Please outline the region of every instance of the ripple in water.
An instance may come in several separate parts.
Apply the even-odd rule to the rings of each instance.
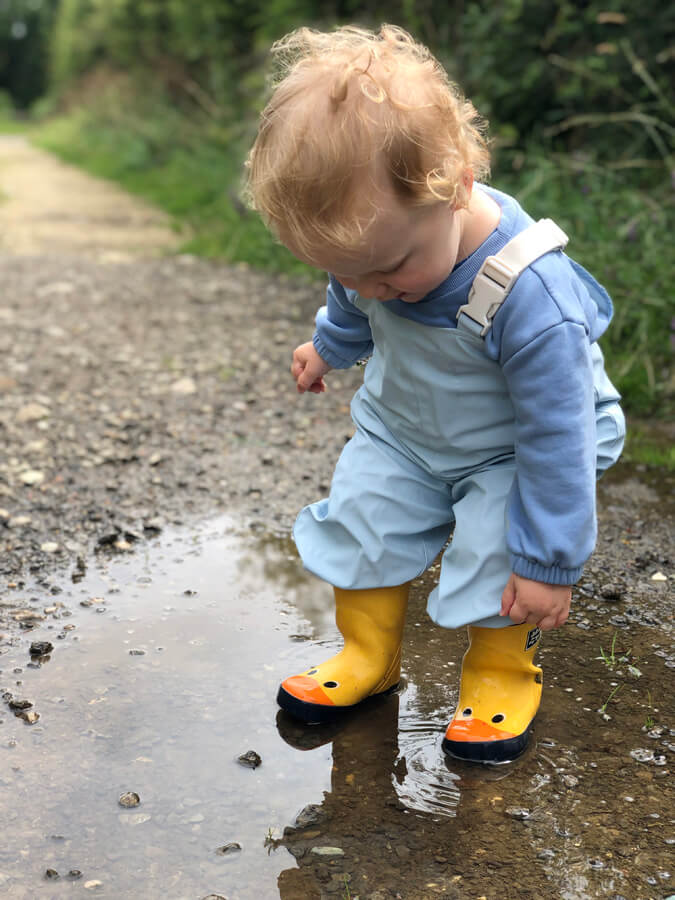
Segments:
[[[409,708],[402,713],[399,724],[399,757],[393,777],[394,787],[400,801],[410,810],[432,814],[437,816],[452,817],[456,815],[460,797],[459,776],[446,768],[440,742],[445,728],[440,717],[432,720],[417,718],[414,710]]]

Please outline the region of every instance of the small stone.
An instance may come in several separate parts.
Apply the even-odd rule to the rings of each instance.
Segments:
[[[214,894],[210,894],[201,899],[203,900],[226,900],[226,898],[222,895]]]
[[[308,804],[297,815],[294,824],[299,828],[305,828],[309,826],[315,825],[322,821],[325,817],[325,813],[321,805],[315,804]]]
[[[32,522],[32,517],[27,515],[19,515],[9,518],[8,524],[10,528],[15,528],[22,527],[28,525]]]
[[[132,550],[132,544],[124,538],[119,538],[121,539],[116,540],[113,545],[115,549],[125,552]]]
[[[322,857],[341,857],[345,855],[343,850],[339,847],[323,846],[318,846],[311,849],[311,854]]]
[[[27,423],[40,420],[50,415],[49,409],[41,404],[37,403],[29,403],[20,408],[16,416],[16,421],[20,423]]]
[[[44,481],[45,476],[43,472],[36,470],[26,470],[19,474],[19,480],[24,484],[28,486],[34,486],[40,484]]]
[[[31,643],[30,648],[30,652],[31,656],[41,656],[49,654],[53,651],[53,645],[48,641],[36,641]]]
[[[52,868],[48,868],[45,872],[45,878],[48,880],[58,880],[60,876],[58,872]]]
[[[600,587],[600,594],[603,599],[612,602],[616,602],[622,599],[622,595],[621,590],[618,585],[611,583],[607,583]]]
[[[68,873],[68,877],[74,880],[78,879],[82,877],[82,873],[80,870],[76,869],[71,869]]]
[[[662,571],[658,571],[651,576],[651,580],[660,582],[664,582],[668,580],[666,575]]]
[[[191,377],[186,377],[178,380],[171,385],[171,391],[176,394],[183,395],[187,395],[195,393],[197,389],[195,381]]]
[[[129,650],[129,655],[136,656],[140,656],[145,655],[145,650],[136,648]]]
[[[41,550],[46,553],[56,553],[59,549],[59,544],[53,541],[49,541],[40,545]]]
[[[579,778],[573,775],[569,774],[564,774],[561,778],[562,783],[568,788],[572,788],[576,787],[579,783]]]
[[[22,712],[17,714],[18,717],[25,721],[28,725],[32,725],[36,723],[40,718],[39,714],[33,711],[29,711],[27,712]]]
[[[642,748],[638,748],[631,751],[629,755],[637,761],[645,763],[650,763],[654,761],[654,753],[650,750]]]
[[[647,735],[649,738],[656,739],[664,735],[667,731],[666,727],[661,725],[657,725],[647,732]]]
[[[527,820],[530,816],[530,812],[528,809],[517,807],[508,807],[505,811],[507,815],[514,819],[521,820]]]
[[[242,847],[238,842],[230,842],[217,848],[215,852],[219,855],[223,856],[231,853],[241,851]]]
[[[45,616],[39,613],[36,610],[24,609],[15,611],[11,614],[13,619],[18,622],[41,621],[45,619]]]
[[[88,890],[95,890],[103,886],[101,881],[96,879],[92,879],[84,883],[84,888]]]
[[[8,701],[9,707],[14,710],[24,710],[29,709],[33,707],[33,702],[27,699],[17,699],[13,698]]]
[[[238,757],[238,761],[241,765],[252,768],[256,768],[261,764],[262,760],[258,753],[253,750],[249,750]]]
[[[135,792],[126,792],[121,795],[118,800],[119,805],[125,808],[132,808],[138,806],[140,803],[140,799],[139,795]]]

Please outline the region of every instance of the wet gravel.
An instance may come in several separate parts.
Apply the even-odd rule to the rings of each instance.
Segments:
[[[83,259],[12,257],[0,257],[4,293],[0,306],[0,437],[5,452],[0,460],[0,575],[10,581],[55,566],[70,566],[75,578],[90,551],[125,552],[169,523],[179,524],[215,511],[238,512],[253,529],[287,530],[298,507],[326,490],[334,460],[351,430],[346,408],[361,373],[337,374],[324,401],[296,395],[288,370],[291,349],[310,334],[320,288],[289,283],[240,268],[218,266],[184,256],[144,262],[103,264]]]

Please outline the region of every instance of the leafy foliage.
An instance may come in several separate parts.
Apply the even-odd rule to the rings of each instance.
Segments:
[[[54,149],[151,197],[191,226],[193,251],[294,272],[298,267],[240,205],[238,187],[243,157],[256,126],[256,113],[263,103],[267,52],[270,42],[301,24],[327,28],[341,21],[358,21],[371,27],[388,20],[408,28],[434,51],[480,111],[492,121],[494,183],[516,194],[534,216],[552,215],[572,236],[571,252],[607,285],[617,311],[604,345],[612,375],[633,409],[645,413],[673,410],[673,283],[675,272],[673,228],[675,5],[655,0],[559,0],[366,0],[110,0],[0,0],[0,84],[20,105],[32,102],[47,81],[48,94],[74,112],[64,125],[55,123],[47,139]],[[38,17],[29,34],[43,44],[13,43],[12,72],[31,72],[30,77],[8,76],[8,28],[18,12]],[[49,71],[41,50],[48,31]]]
[[[47,0],[0,0],[0,90],[11,97],[14,105],[21,108],[28,106],[47,89],[46,47],[55,10],[54,5]]]

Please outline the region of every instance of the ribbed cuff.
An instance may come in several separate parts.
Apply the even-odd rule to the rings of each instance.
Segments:
[[[313,338],[313,345],[317,352],[328,365],[335,369],[347,369],[356,363],[362,357],[358,356],[353,360],[346,360],[338,356],[328,348],[316,333]]]
[[[572,568],[564,568],[557,566],[548,567],[522,557],[511,554],[511,566],[513,573],[522,577],[545,583],[559,585],[571,585],[577,582],[583,573],[583,566]]]

